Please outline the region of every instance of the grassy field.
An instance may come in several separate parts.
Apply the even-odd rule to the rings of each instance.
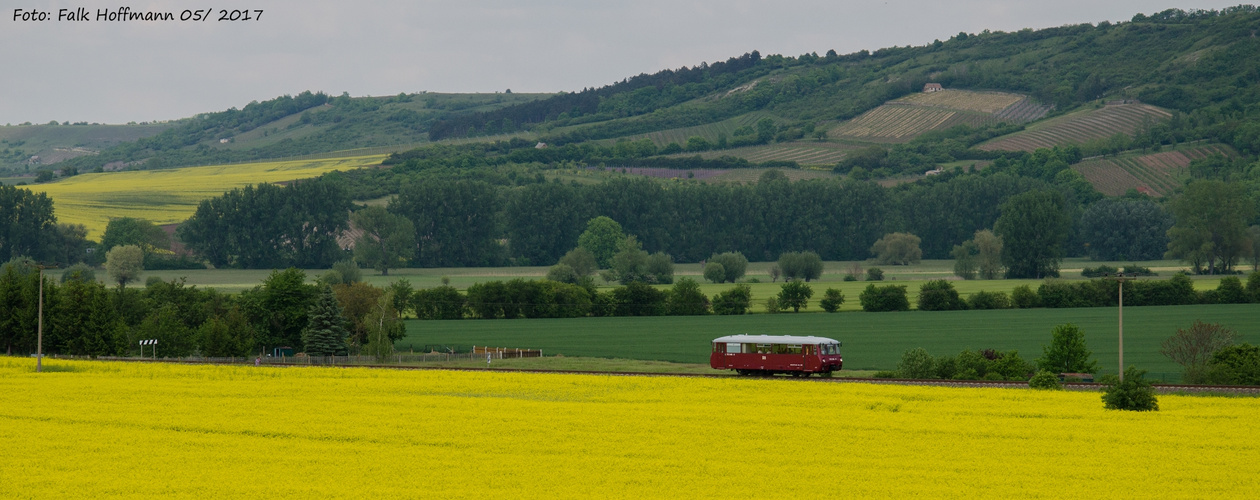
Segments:
[[[462,289],[479,282],[519,278],[538,279],[544,278],[549,268],[545,266],[528,267],[444,268],[413,268],[391,269],[389,277],[372,270],[363,270],[363,281],[376,286],[384,286],[399,279],[406,279],[416,288],[430,288],[440,285],[443,277],[448,278],[452,286]],[[144,271],[141,281],[154,277],[166,280],[186,278],[189,285],[216,288],[226,292],[238,292],[259,284],[273,271],[265,270],[216,269],[212,270],[186,270]],[[877,266],[867,262],[856,262],[864,272],[870,267],[879,267],[884,270],[886,280],[881,284],[907,284],[910,294],[916,294],[922,280],[952,278],[953,260],[924,260],[919,264],[904,266]],[[828,287],[837,287],[846,293],[847,300],[856,302],[857,295],[848,295],[850,291],[860,292],[867,282],[843,282],[844,276],[855,261],[828,261],[820,279],[810,282],[818,295]],[[777,292],[782,282],[770,283],[769,271],[775,262],[750,262],[748,266],[745,281],[755,278],[764,283],[750,283],[755,296],[762,299]],[[964,295],[980,291],[1008,291],[1022,284],[1036,285],[1041,281],[1025,280],[959,281],[953,284]],[[680,263],[675,265],[675,277],[690,277],[700,283],[706,294],[731,288],[731,284],[709,284],[702,279],[702,266],[695,263]],[[1104,264],[1119,268],[1133,262],[1096,262],[1085,259],[1064,259],[1061,268],[1063,279],[1080,279],[1080,269]],[[1161,274],[1157,279],[1167,278],[1177,271],[1185,269],[1185,265],[1176,260],[1136,262]],[[1219,278],[1207,276],[1192,276],[1200,289],[1215,288]],[[307,269],[307,278],[311,281],[328,270],[320,269]],[[49,274],[59,276],[60,270],[50,270]],[[818,297],[816,296],[810,309],[815,310]],[[601,283],[606,290],[614,285]],[[97,273],[103,279],[105,273]]]
[[[86,225],[89,231],[88,238],[100,239],[110,218],[128,216],[148,219],[159,225],[182,222],[194,213],[199,201],[220,195],[231,189],[251,184],[287,181],[318,176],[329,171],[359,168],[379,164],[385,155],[235,164],[203,167],[82,174],[57,182],[30,186],[31,191],[47,193],[54,201],[59,222]]]
[[[935,355],[956,354],[964,349],[1016,349],[1029,361],[1039,356],[1055,325],[1072,322],[1085,330],[1087,341],[1103,372],[1116,372],[1118,348],[1116,308],[1109,308],[927,312],[806,314],[727,316],[505,320],[407,321],[408,336],[395,345],[402,350],[420,350],[427,345],[474,346],[542,349],[545,355],[621,358],[692,363],[707,363],[711,339],[730,334],[815,335],[844,341],[845,369],[894,369],[903,352],[919,346]],[[1169,381],[1178,381],[1179,367],[1158,352],[1161,341],[1198,320],[1224,324],[1238,331],[1242,341],[1260,343],[1260,306],[1251,304],[1139,307],[1125,309],[1125,364],[1135,365]]]
[[[416,289],[440,286],[443,278],[449,279],[451,285],[462,290],[473,284],[490,280],[529,279],[543,279],[549,268],[545,266],[527,267],[445,268],[413,268],[391,269],[389,277],[372,270],[362,270],[364,282],[380,287],[405,278]],[[238,292],[258,285],[273,271],[265,270],[216,269],[212,270],[182,270],[144,271],[141,281],[154,277],[164,280],[186,278],[189,285],[214,288],[227,292]],[[913,305],[923,279],[951,279],[953,260],[925,260],[918,264],[905,266],[877,266],[867,262],[856,262],[864,272],[871,267],[880,267],[885,272],[885,281],[877,284],[905,284]],[[839,288],[846,296],[845,310],[857,310],[857,295],[869,282],[847,282],[842,280],[855,261],[828,261],[821,278],[810,283],[816,292],[807,310],[818,310],[817,303],[823,291],[829,287]],[[1034,288],[1042,282],[1038,280],[955,280],[954,285],[964,297],[979,291],[1010,291],[1018,286],[1027,284]],[[755,298],[762,300],[779,292],[782,282],[770,283],[769,270],[775,262],[750,262],[744,280],[758,279],[762,283],[749,283]],[[675,277],[691,277],[701,284],[702,290],[708,295],[731,288],[731,283],[715,284],[704,282],[701,265],[694,263],[675,264]],[[1064,260],[1061,266],[1062,279],[1081,279],[1081,268],[1102,265],[1122,267],[1134,262],[1109,262],[1075,258]],[[1153,280],[1167,278],[1177,271],[1185,269],[1185,265],[1177,261],[1162,260],[1136,262],[1161,274]],[[1200,290],[1216,288],[1220,277],[1204,276],[1191,276]],[[311,283],[327,269],[307,269],[306,274]],[[602,289],[611,289],[615,284],[600,283]],[[59,276],[60,270],[49,270],[50,275]],[[97,273],[102,280],[105,273]]]
[[[31,359],[0,357],[0,438],[11,452],[0,455],[4,498],[124,497],[198,499],[255,497],[384,498],[776,498],[789,491],[829,491],[842,487],[845,496],[903,498],[991,498],[1094,497],[1109,490],[1135,497],[1249,498],[1260,486],[1260,432],[1254,422],[1260,399],[1160,395],[1158,412],[1105,411],[1097,392],[896,386],[861,383],[820,383],[781,379],[645,377],[593,375],[184,365],[48,360],[46,373],[34,373]],[[810,447],[802,457],[792,454],[799,442]]]

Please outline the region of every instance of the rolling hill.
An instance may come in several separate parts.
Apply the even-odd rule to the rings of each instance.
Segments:
[[[478,140],[520,137],[556,145],[590,142],[649,139],[659,148],[697,136],[713,143],[726,134],[730,147],[791,143],[824,128],[836,142],[899,144],[926,132],[964,125],[981,128],[994,123],[1031,123],[1025,132],[985,143],[983,151],[1025,151],[1044,146],[1080,143],[1117,133],[1135,134],[1147,123],[1160,123],[1172,114],[1257,101],[1251,71],[1260,47],[1252,32],[1260,17],[1255,8],[1242,6],[1218,11],[1165,11],[1118,23],[1105,22],[1012,32],[964,33],[923,46],[886,48],[870,52],[762,56],[756,51],[719,61],[635,76],[602,87],[551,94],[416,94],[363,98],[303,93],[193,117],[155,136],[104,149],[99,154],[68,160],[83,172],[108,162],[140,163],[146,168],[273,159],[348,149],[380,147],[403,149],[455,138]],[[734,141],[736,131],[765,119],[770,118],[775,129],[746,141]],[[948,90],[931,94],[920,94],[926,82],[939,82]],[[1094,104],[1111,100],[1144,102],[1093,109]],[[1065,115],[1038,123],[1050,107]]]
[[[30,186],[31,191],[45,193],[54,201],[59,222],[86,225],[89,238],[100,238],[111,217],[132,217],[146,219],[160,225],[180,223],[192,215],[202,200],[218,196],[232,189],[258,183],[276,183],[317,176],[335,170],[345,170],[378,165],[385,155],[241,164],[140,171],[111,172],[82,174],[57,182]]]

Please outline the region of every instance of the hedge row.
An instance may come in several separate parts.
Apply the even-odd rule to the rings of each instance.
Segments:
[[[1009,296],[1004,292],[978,292],[966,299],[962,299],[949,280],[930,280],[920,286],[918,310],[952,310],[975,309],[1113,307],[1119,304],[1120,286],[1115,280],[1095,279],[1086,281],[1069,281],[1047,280],[1034,291],[1028,284],[1016,287]],[[1131,280],[1123,282],[1125,304],[1129,306],[1260,303],[1260,272],[1253,272],[1247,279],[1246,285],[1236,276],[1223,277],[1216,289],[1198,292],[1187,274],[1179,273],[1166,280]],[[864,311],[907,310],[904,285],[877,287],[870,285],[861,297]]]
[[[603,292],[577,285],[547,280],[526,280],[517,278],[509,281],[492,281],[474,284],[464,293],[448,285],[413,292],[411,303],[418,319],[440,319],[445,320],[471,318],[491,319],[546,318],[567,318],[593,316],[646,316],[724,314],[744,314],[750,305],[751,295],[749,287],[742,284],[714,296],[712,300],[700,292],[698,284],[690,278],[679,279],[671,289],[660,290],[644,283],[635,282]]]

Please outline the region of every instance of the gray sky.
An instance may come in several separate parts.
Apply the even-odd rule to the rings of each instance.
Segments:
[[[212,3],[177,0],[0,0],[0,123],[60,121],[118,123],[174,119],[308,90],[356,96],[434,91],[441,92],[555,92],[601,86],[638,74],[720,60],[755,50],[768,54],[796,55],[833,49],[841,54],[896,45],[921,45],[956,34],[1126,20],[1139,12],[1149,14],[1169,8],[1224,8],[1244,1],[1145,0],[888,0],[854,1],[648,0],[601,2],[564,0],[467,2],[380,0],[220,0]],[[201,22],[94,21],[98,8],[115,11],[124,5],[134,12],[172,12],[177,20],[184,9],[214,7],[212,19]],[[219,9],[263,9],[258,21],[218,22]],[[86,8],[91,22],[56,21],[60,9]],[[51,20],[25,22],[12,20],[17,9],[49,12]]]

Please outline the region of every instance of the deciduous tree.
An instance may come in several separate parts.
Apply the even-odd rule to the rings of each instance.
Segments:
[[[807,284],[799,280],[793,280],[781,285],[781,290],[777,296],[779,309],[786,310],[790,308],[795,312],[799,312],[800,309],[807,307],[808,300],[812,297],[813,292],[811,287]]]
[[[1182,194],[1169,202],[1176,222],[1168,232],[1169,239],[1167,257],[1178,258],[1188,262],[1200,273],[1205,266],[1207,273],[1229,272],[1248,249],[1247,225],[1255,216],[1256,210],[1255,203],[1241,184],[1210,180],[1200,180],[1189,183]]]
[[[1003,246],[1002,261],[1006,268],[1006,277],[1011,278],[1041,278],[1058,276],[1059,263],[1064,253],[1063,245],[1067,238],[1071,223],[1066,211],[1064,198],[1058,191],[1040,190],[1013,196],[1002,205],[1002,214],[995,223],[994,233],[1002,238]]]
[[[1209,363],[1216,352],[1234,344],[1236,336],[1234,331],[1219,324],[1202,322],[1197,320],[1187,329],[1178,329],[1176,333],[1163,341],[1159,352],[1183,367],[1183,381],[1187,383],[1202,383],[1207,380]]]
[[[593,256],[598,267],[604,269],[612,267],[612,258],[619,252],[626,237],[621,225],[617,221],[605,216],[599,216],[588,221],[585,229],[578,238],[578,246]]]
[[[105,267],[112,280],[118,283],[120,289],[125,288],[127,283],[137,280],[143,271],[144,254],[137,245],[122,245],[111,249],[107,254]]]
[[[707,262],[720,264],[724,272],[724,276],[723,281],[733,283],[737,280],[745,275],[748,262],[747,258],[740,252],[726,252],[719,254],[715,254],[710,257]]]
[[[416,247],[414,224],[405,217],[393,214],[379,206],[370,206],[352,213],[351,222],[365,233],[355,241],[354,252],[355,258],[368,266],[381,271],[382,275],[388,275],[388,268],[403,266],[410,257],[414,255]]]
[[[906,265],[920,263],[922,252],[919,246],[921,240],[918,236],[908,233],[890,233],[875,242],[871,248],[871,253],[875,254],[877,260],[880,264],[889,265]]]
[[[1091,351],[1087,348],[1083,331],[1075,325],[1070,323],[1056,326],[1052,332],[1051,344],[1043,346],[1043,355],[1037,359],[1036,363],[1040,369],[1057,373],[1094,373],[1097,369],[1097,362],[1090,359],[1092,355]]]

